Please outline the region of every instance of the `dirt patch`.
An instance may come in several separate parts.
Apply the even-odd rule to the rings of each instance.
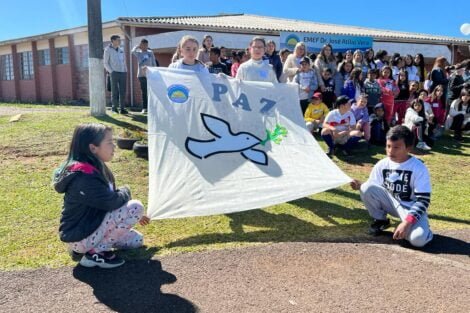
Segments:
[[[21,114],[35,113],[42,112],[58,112],[56,111],[65,112],[84,111],[85,109],[84,107],[70,108],[72,107],[62,108],[26,108],[22,107],[4,106],[0,106],[0,116],[7,116]]]

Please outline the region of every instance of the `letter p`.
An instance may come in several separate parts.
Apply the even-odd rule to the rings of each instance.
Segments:
[[[227,93],[228,89],[226,85],[222,84],[212,83],[214,91],[212,100],[215,101],[221,101],[220,95]]]

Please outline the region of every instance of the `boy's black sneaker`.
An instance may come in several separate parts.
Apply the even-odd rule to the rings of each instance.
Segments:
[[[454,135],[454,140],[459,141],[457,142],[462,142],[463,140],[463,136],[461,135]]]
[[[330,158],[334,158],[333,157],[335,153],[335,148],[328,148],[327,156]]]
[[[390,220],[388,219],[384,220],[380,220],[374,219],[373,223],[370,226],[368,230],[368,232],[370,235],[377,236],[381,234],[384,230],[390,226]]]
[[[81,259],[79,264],[85,267],[93,267],[98,266],[98,267],[107,269],[119,267],[125,263],[125,261],[117,256],[111,252],[105,252],[101,253],[86,253]]]

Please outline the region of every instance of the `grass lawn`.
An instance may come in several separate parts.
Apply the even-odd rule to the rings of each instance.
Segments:
[[[57,230],[62,204],[62,196],[56,193],[51,186],[52,171],[64,160],[74,127],[83,122],[100,122],[111,125],[118,131],[123,128],[146,129],[146,118],[139,114],[127,116],[111,115],[101,119],[90,117],[87,108],[71,108],[64,106],[40,106],[40,108],[53,108],[57,111],[32,112],[24,114],[19,122],[9,123],[10,116],[0,116],[0,269],[33,268],[43,266],[56,267],[74,264],[66,252],[65,245],[58,240]],[[309,197],[263,209],[227,215],[155,221],[145,228],[137,227],[144,233],[148,248],[125,253],[125,257],[138,258],[172,253],[216,249],[268,242],[303,241],[347,241],[364,239],[369,217],[359,200],[359,195],[347,186]],[[470,219],[468,183],[470,145],[454,143],[449,136],[444,136],[431,153],[418,156],[425,161],[431,173],[433,188],[433,200],[430,208],[431,226],[435,231],[449,229],[470,228]],[[130,185],[134,198],[147,202],[148,184],[148,161],[136,158],[132,152],[117,149],[114,160],[110,164],[118,183]],[[384,156],[384,150],[376,147],[367,152],[363,145],[348,163],[335,157],[335,161],[349,176],[362,180],[367,178],[372,166]],[[0,109],[5,109],[8,105],[0,104]],[[16,110],[27,106],[15,105]]]

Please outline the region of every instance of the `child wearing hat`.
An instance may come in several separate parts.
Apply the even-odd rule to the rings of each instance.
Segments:
[[[389,127],[385,119],[385,113],[384,106],[382,103],[378,103],[374,106],[373,113],[369,116],[370,126],[370,131],[371,135],[369,143],[374,145],[381,146],[385,146],[386,140],[386,134],[389,129]]]
[[[315,92],[312,97],[309,105],[304,115],[304,119],[306,123],[306,126],[310,133],[312,133],[318,129],[321,134],[321,129],[325,118],[329,112],[328,108],[322,101],[322,96],[320,92]]]
[[[318,88],[318,84],[316,72],[311,68],[310,63],[310,59],[307,57],[303,57],[300,62],[300,68],[297,74],[295,75],[294,80],[299,86],[299,94],[300,104],[302,111],[304,115],[306,110],[309,105],[309,101],[312,96],[313,92]]]
[[[330,158],[334,155],[336,145],[341,145],[344,156],[349,156],[351,153],[351,148],[360,140],[362,133],[355,129],[356,124],[356,120],[351,110],[351,100],[346,96],[341,96],[336,99],[335,106],[336,108],[328,113],[323,124],[323,128],[321,134],[329,149],[327,153]]]

